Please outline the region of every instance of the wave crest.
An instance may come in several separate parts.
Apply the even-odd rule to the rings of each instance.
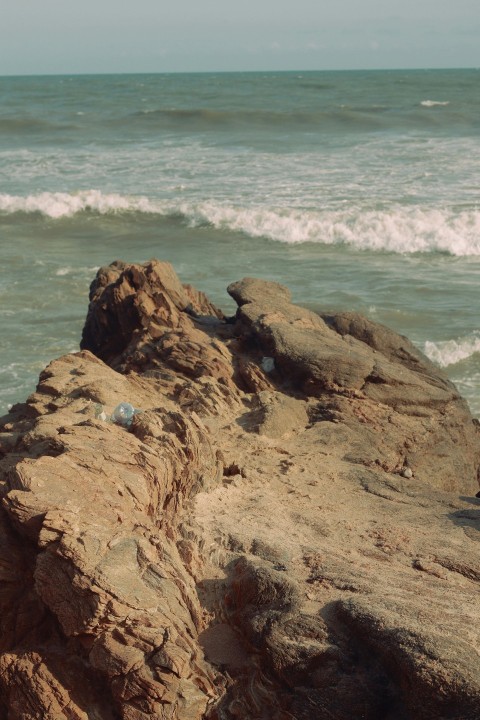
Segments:
[[[0,194],[0,212],[7,214],[20,213],[39,213],[47,217],[54,219],[69,217],[84,211],[92,211],[101,214],[107,214],[124,211],[155,212],[152,205],[148,199],[143,197],[135,198],[113,193],[105,194],[97,190],[88,190],[75,193],[53,192],[45,192],[25,197],[5,194]]]
[[[425,341],[424,351],[428,358],[438,365],[444,368],[458,363],[469,358],[476,353],[480,353],[480,332],[456,340],[452,340],[436,342],[430,341]]]
[[[0,194],[0,214],[37,213],[53,219],[70,217],[83,212],[106,214],[150,214],[179,219],[193,227],[209,226],[219,230],[239,232],[251,237],[262,237],[289,244],[314,243],[329,245],[349,245],[361,250],[382,251],[399,253],[442,252],[459,256],[480,256],[480,213],[479,209],[459,210],[397,206],[379,210],[371,210],[355,207],[346,210],[256,206],[240,207],[217,201],[169,200],[152,200],[146,197],[103,193],[97,190],[88,190],[75,193],[46,192],[25,197]]]
[[[215,227],[243,232],[253,237],[263,236],[275,240],[292,244],[310,242],[332,245],[347,244],[363,250],[386,251],[401,253],[428,252],[445,252],[455,255],[480,255],[480,211],[466,211],[456,214],[441,210],[396,207],[380,211],[350,210],[308,211],[293,209],[276,210],[261,208],[240,209],[209,204],[205,204],[197,209],[192,219],[197,221],[202,219]]]

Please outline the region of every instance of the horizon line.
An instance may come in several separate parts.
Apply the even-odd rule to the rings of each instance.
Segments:
[[[442,67],[430,66],[423,67],[389,67],[367,68],[350,68],[308,69],[304,68],[292,69],[218,70],[180,70],[116,71],[80,72],[82,71],[66,72],[22,73],[14,73],[0,74],[0,78],[66,77],[84,77],[129,75],[133,76],[146,75],[174,75],[247,74],[307,73],[356,72],[416,72],[468,70],[479,71],[480,66],[446,66]]]

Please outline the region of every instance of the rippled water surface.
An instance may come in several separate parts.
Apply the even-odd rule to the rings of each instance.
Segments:
[[[39,370],[56,355],[77,349],[87,305],[88,286],[98,267],[113,260],[142,261],[154,256],[172,261],[183,281],[195,283],[224,308],[234,309],[224,287],[245,274],[271,278],[289,285],[296,300],[323,309],[355,309],[406,334],[454,379],[476,415],[480,415],[480,335],[478,289],[480,266],[479,149],[480,117],[479,72],[474,70],[426,71],[90,76],[0,79],[0,314],[2,333],[0,361],[0,412],[33,390]]]

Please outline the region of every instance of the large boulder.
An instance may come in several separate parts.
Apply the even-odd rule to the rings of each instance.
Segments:
[[[291,394],[320,399],[315,412],[324,417],[335,417],[336,422],[355,427],[358,462],[368,465],[377,464],[392,472],[408,466],[418,479],[444,489],[475,492],[478,482],[477,469],[479,464],[478,431],[465,402],[449,379],[424,356],[404,337],[355,313],[321,316],[291,303],[287,289],[273,283],[246,278],[229,286],[228,291],[238,303],[237,332],[243,339],[244,346],[271,358],[278,387]]]

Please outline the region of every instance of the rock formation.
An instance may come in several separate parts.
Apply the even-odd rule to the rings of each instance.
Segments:
[[[288,289],[275,283],[246,278],[227,289],[239,306],[235,318],[227,318],[194,288],[182,285],[169,264],[152,261],[139,266],[117,262],[99,271],[93,283],[80,352],[56,359],[42,372],[36,392],[0,420],[0,720],[167,720],[324,720],[476,720],[480,717],[479,598],[480,499],[476,498],[480,460],[479,428],[452,383],[404,338],[352,312],[322,316],[291,304]],[[107,420],[122,400],[138,408],[129,428]]]

